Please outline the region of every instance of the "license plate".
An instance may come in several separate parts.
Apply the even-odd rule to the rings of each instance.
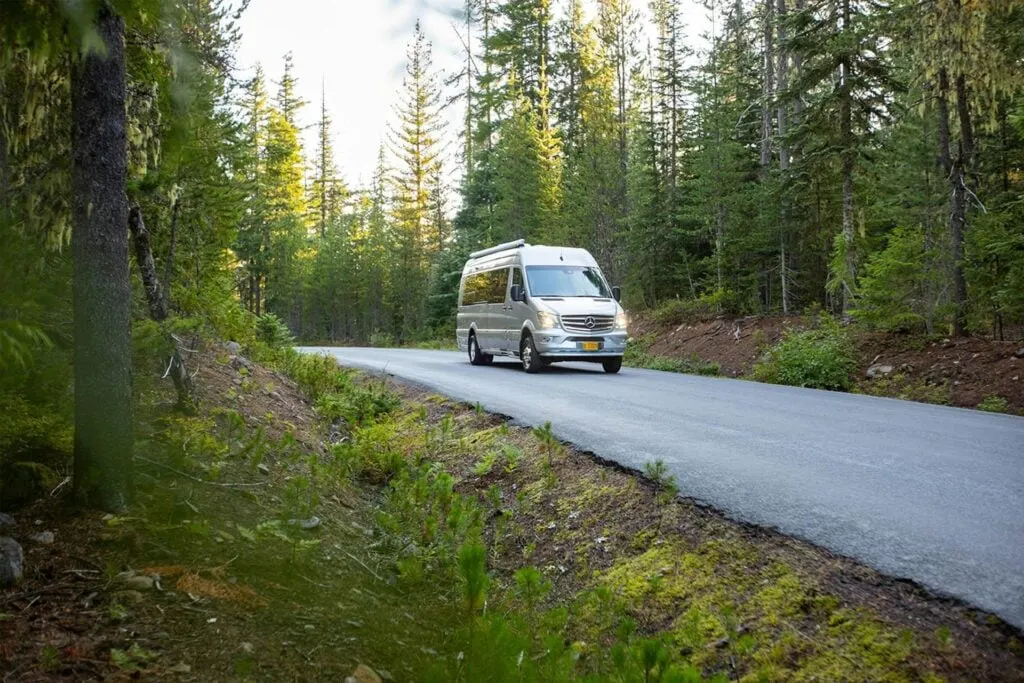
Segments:
[[[581,342],[582,350],[585,351],[600,351],[600,342],[592,341]]]

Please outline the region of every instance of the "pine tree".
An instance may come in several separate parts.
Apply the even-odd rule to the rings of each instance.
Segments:
[[[266,160],[265,155],[269,109],[262,67],[257,65],[253,78],[247,83],[241,104],[245,116],[244,133],[245,156],[240,168],[240,180],[248,191],[244,220],[239,228],[236,251],[244,267],[244,298],[247,309],[259,316],[262,311],[263,287],[267,272],[267,258],[270,240],[269,225],[267,218]]]
[[[325,237],[328,226],[336,222],[345,199],[346,191],[344,183],[339,177],[334,158],[333,144],[331,134],[331,120],[326,107],[326,98],[322,92],[320,117],[317,126],[317,144],[314,162],[314,173],[311,184],[311,194],[309,199],[310,223],[315,224],[321,238]]]
[[[861,154],[871,135],[874,121],[886,119],[890,94],[900,87],[892,82],[886,51],[881,47],[877,22],[860,0],[823,0],[798,12],[794,17],[794,34],[789,43],[790,49],[801,56],[801,71],[794,90],[813,101],[798,132],[808,153],[816,146],[823,152],[838,153],[841,202],[841,228],[836,238],[828,285],[829,292],[840,300],[839,308],[847,312],[852,306],[856,290],[856,270],[860,258],[855,226],[855,177]],[[824,128],[829,132],[823,138],[815,135]]]
[[[397,164],[393,180],[395,195],[395,218],[399,239],[401,278],[408,286],[402,307],[403,335],[412,335],[422,323],[426,272],[429,266],[426,256],[437,252],[441,244],[444,226],[439,222],[436,212],[431,212],[431,186],[441,175],[441,156],[443,149],[440,139],[444,123],[440,115],[441,95],[437,76],[432,67],[431,48],[417,21],[413,39],[407,50],[407,62],[402,97],[395,111],[397,123],[392,129],[392,145]]]

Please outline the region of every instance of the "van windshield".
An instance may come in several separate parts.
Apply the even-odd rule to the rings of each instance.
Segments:
[[[572,266],[528,266],[526,270],[529,292],[532,296],[577,297],[591,297],[610,298],[610,292],[599,269],[594,267]]]

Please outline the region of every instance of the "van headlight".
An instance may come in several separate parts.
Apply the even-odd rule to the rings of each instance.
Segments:
[[[557,317],[553,314],[543,311],[537,311],[537,318],[538,324],[541,329],[552,329],[557,328],[558,324]]]
[[[615,321],[615,329],[625,330],[628,324],[628,320],[625,312],[621,311],[616,314]]]

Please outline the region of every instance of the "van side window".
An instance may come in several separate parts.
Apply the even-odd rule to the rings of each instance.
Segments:
[[[490,292],[489,273],[477,273],[466,277],[462,299],[462,305],[468,305],[488,303]]]
[[[508,268],[491,271],[486,275],[490,276],[490,303],[504,303],[505,301],[508,284]]]

